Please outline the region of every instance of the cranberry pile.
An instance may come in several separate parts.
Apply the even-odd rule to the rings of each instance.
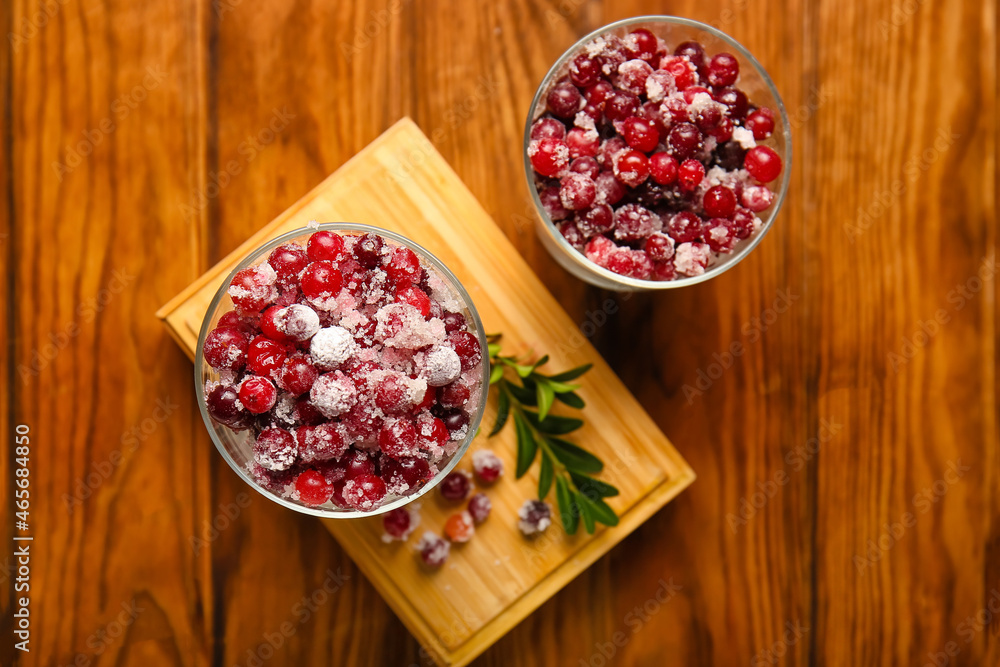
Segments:
[[[703,274],[715,254],[731,253],[738,241],[749,238],[762,224],[755,214],[770,208],[774,196],[768,185],[782,172],[782,159],[771,147],[756,143],[767,140],[775,130],[775,113],[769,108],[755,106],[737,86],[739,63],[730,53],[720,53],[708,58],[702,45],[691,41],[679,44],[671,53],[665,42],[646,29],[638,29],[621,38],[611,34],[593,39],[570,61],[567,72],[547,92],[545,113],[531,126],[528,152],[542,206],[568,242],[597,265],[635,279],[666,280]]]
[[[470,417],[479,407],[483,360],[480,342],[465,318],[461,299],[438,272],[423,263],[413,251],[374,234],[339,234],[325,230],[312,233],[303,245],[293,242],[277,247],[264,263],[238,271],[227,290],[236,309],[223,315],[206,338],[202,355],[220,378],[206,382],[206,407],[213,420],[237,431],[251,432],[253,459],[248,470],[262,487],[307,505],[372,510],[391,499],[412,494],[437,474],[468,434]]]

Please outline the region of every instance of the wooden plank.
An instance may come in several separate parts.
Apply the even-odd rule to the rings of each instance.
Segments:
[[[451,268],[469,291],[488,330],[505,332],[505,343],[517,352],[542,347],[551,355],[553,368],[569,368],[591,361],[595,365],[580,393],[587,402],[588,425],[578,434],[609,466],[608,478],[622,493],[609,502],[623,518],[617,529],[600,531],[596,536],[567,536],[556,529],[535,543],[527,543],[514,528],[519,507],[537,489],[537,477],[529,475],[516,483],[507,479],[492,495],[495,512],[473,542],[457,551],[448,568],[429,577],[409,549],[389,548],[381,541],[381,521],[325,521],[327,527],[406,624],[440,664],[465,665],[685,488],[694,478],[691,470],[599,357],[418,128],[408,119],[402,120],[185,291],[159,314],[191,353],[208,302],[238,260],[266,240],[312,221],[366,221],[405,234],[430,250]],[[454,508],[428,500],[422,504],[423,526],[438,531]],[[515,449],[513,430],[508,429],[492,443],[477,446],[495,446],[511,471]],[[419,166],[408,162],[415,153],[421,153]]]

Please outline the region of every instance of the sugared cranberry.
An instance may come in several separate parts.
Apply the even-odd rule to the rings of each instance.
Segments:
[[[275,306],[271,306],[264,311],[260,318],[259,326],[264,335],[268,338],[277,342],[284,343],[289,342],[289,339],[282,330],[282,322],[285,311],[285,307]]]
[[[399,375],[388,375],[377,383],[375,394],[375,404],[386,413],[397,415],[406,412],[410,407],[410,390]]]
[[[584,156],[592,157],[597,155],[600,145],[600,137],[596,131],[575,127],[566,134],[565,143],[569,151],[569,158],[574,159]]]
[[[565,219],[572,214],[562,205],[559,186],[555,185],[544,189],[539,194],[539,199],[545,211],[553,221],[557,221]]]
[[[488,496],[484,493],[475,493],[469,500],[467,509],[476,524],[480,524],[486,521],[491,512],[492,504]]]
[[[578,210],[589,208],[594,202],[596,195],[596,183],[588,176],[576,173],[571,173],[562,179],[560,187],[560,199],[563,207],[569,210]]]
[[[738,239],[746,239],[754,232],[754,215],[747,209],[738,207],[735,212],[729,226],[733,231],[734,236]]]
[[[301,343],[313,337],[320,329],[320,320],[316,311],[304,304],[293,303],[282,310],[277,322],[279,331],[290,341]]]
[[[685,57],[699,70],[703,68],[705,59],[705,54],[704,49],[701,44],[695,41],[685,41],[678,45],[674,51],[674,55]]]
[[[713,251],[721,253],[726,253],[731,252],[736,239],[731,228],[729,227],[727,218],[713,218],[705,222],[703,236],[705,240]]]
[[[462,363],[463,370],[468,370],[478,364],[482,357],[479,339],[468,331],[461,331],[455,333],[449,334],[448,341],[459,357]]]
[[[413,251],[404,247],[396,247],[392,253],[390,259],[385,268],[387,274],[396,286],[418,283],[420,279],[422,271],[419,259]]]
[[[672,127],[668,135],[668,142],[674,156],[679,160],[685,160],[691,157],[699,150],[702,141],[702,137],[701,133],[696,126],[690,123],[680,123]]]
[[[387,513],[383,516],[383,527],[387,535],[391,538],[397,540],[405,540],[412,531],[414,524],[410,512],[405,508],[397,508]]]
[[[760,212],[769,208],[773,200],[773,193],[767,186],[761,185],[751,185],[744,188],[740,197],[740,201],[742,205],[751,211],[756,212]]]
[[[425,317],[429,316],[430,312],[431,302],[429,296],[417,286],[409,285],[395,291],[395,302],[408,304],[414,307]]]
[[[617,70],[618,74],[613,80],[615,84],[618,88],[636,96],[644,94],[646,90],[646,82],[653,69],[646,61],[639,59],[632,59],[620,64]]]
[[[369,474],[347,479],[343,490],[343,497],[349,507],[363,511],[369,511],[377,507],[385,496],[387,491],[386,486],[382,479],[374,475]]]
[[[596,177],[595,182],[597,190],[597,196],[595,200],[598,204],[614,205],[621,201],[624,196],[626,191],[624,186],[619,182],[612,171],[603,171]]]
[[[708,80],[711,85],[716,87],[729,86],[735,83],[739,73],[739,64],[737,59],[732,55],[728,53],[717,53],[710,61],[707,66],[707,74]]]
[[[463,314],[456,312],[448,312],[442,318],[444,322],[446,331],[448,334],[463,330],[467,327],[467,320]]]
[[[249,345],[247,356],[247,366],[254,373],[261,376],[270,377],[279,369],[287,357],[288,348],[264,336],[257,336]]]
[[[232,427],[239,426],[245,428],[249,423],[249,415],[241,404],[237,391],[230,385],[218,385],[209,392],[206,398],[206,404],[209,415],[215,421]]]
[[[458,408],[463,406],[469,400],[471,393],[468,386],[456,381],[441,388],[438,392],[438,401],[443,407],[450,408]]]
[[[648,159],[642,152],[635,150],[628,150],[617,155],[614,165],[614,172],[617,179],[629,187],[636,187],[646,180],[649,175],[649,163]]]
[[[526,500],[518,512],[519,521],[518,526],[524,536],[529,536],[539,534],[545,531],[551,524],[551,507],[545,502],[538,500]]]
[[[278,374],[278,384],[281,388],[294,396],[298,396],[309,391],[319,374],[311,361],[309,355],[298,353],[290,356],[285,359]]]
[[[239,391],[240,400],[248,411],[254,414],[259,414],[269,411],[277,399],[277,391],[273,383],[265,377],[253,376],[243,381]]]
[[[728,117],[723,117],[713,129],[709,130],[709,135],[716,139],[717,143],[722,143],[730,141],[733,135],[734,127],[735,127],[733,121]]]
[[[256,314],[275,301],[279,295],[276,285],[277,275],[272,267],[266,263],[259,266],[242,269],[236,274],[231,282],[228,292],[236,308],[242,312]]]
[[[262,429],[253,445],[253,452],[255,460],[269,470],[286,470],[294,464],[297,457],[297,444],[294,437],[288,430],[276,427]]]
[[[547,102],[548,108],[557,118],[570,119],[574,117],[581,107],[582,97],[578,89],[570,83],[566,83],[558,84],[550,91],[547,97]]]
[[[309,264],[303,272],[301,280],[301,288],[306,297],[320,298],[338,294],[342,287],[343,277],[338,267],[332,262],[324,260]]]
[[[600,168],[595,158],[588,156],[583,156],[577,158],[572,161],[569,168],[571,172],[581,174],[589,177],[593,180],[600,172]]]
[[[661,63],[660,68],[670,73],[673,77],[678,90],[683,90],[695,83],[696,75],[696,68],[694,64],[682,57],[672,56],[667,56]]]
[[[345,471],[347,479],[352,479],[364,475],[375,475],[375,466],[369,455],[360,450],[352,449],[346,453],[340,462]]]
[[[585,95],[587,102],[603,110],[605,102],[614,94],[614,88],[610,82],[603,79],[586,88]]]
[[[469,541],[475,532],[473,518],[469,512],[465,511],[450,516],[445,522],[444,531],[448,538],[453,542],[463,543]]]
[[[676,270],[672,260],[660,262],[654,262],[653,276],[656,280],[673,280],[676,275]]]
[[[669,260],[673,257],[675,244],[673,239],[669,235],[658,233],[653,233],[646,241],[644,249],[649,257],[656,262],[663,262]]]
[[[422,560],[429,568],[440,568],[447,560],[450,549],[450,544],[442,538],[430,532],[426,532],[416,546]]]
[[[234,327],[224,327],[220,326],[210,332],[206,337],[203,349],[203,354],[206,362],[215,369],[222,370],[239,371],[246,363],[248,343],[243,333]]]
[[[690,242],[680,244],[676,249],[675,253],[674,264],[678,273],[689,276],[695,276],[703,274],[711,257],[711,250],[707,244]]]
[[[605,114],[609,121],[619,120],[623,121],[628,118],[635,115],[639,107],[639,100],[637,96],[626,91],[616,90],[605,102]]]
[[[747,151],[744,161],[744,167],[754,178],[763,183],[767,183],[776,179],[782,171],[782,160],[774,150],[766,146],[756,146]]]
[[[305,249],[298,245],[289,243],[274,248],[267,261],[275,271],[280,284],[290,285],[298,280],[299,275],[309,262],[309,258]]]
[[[565,143],[559,140],[551,138],[532,141],[529,147],[529,156],[533,169],[541,175],[549,177],[556,177],[565,169],[569,162],[569,150]]]
[[[740,90],[728,87],[717,92],[716,96],[716,100],[727,107],[729,117],[736,121],[743,120],[746,116],[749,107],[749,103],[746,95]]]
[[[448,428],[442,420],[436,416],[424,415],[417,419],[416,427],[422,447],[429,450],[435,447],[442,447],[450,440],[450,434]]]
[[[659,142],[659,133],[651,122],[642,118],[633,116],[624,121],[623,130],[623,135],[627,143],[634,149],[644,152],[650,152],[654,150]]]
[[[471,489],[471,483],[467,474],[459,471],[451,471],[440,483],[438,488],[442,497],[450,501],[461,501],[468,497]]]
[[[566,135],[566,128],[563,123],[555,119],[546,117],[538,120],[533,123],[530,133],[530,140],[538,140],[546,138],[550,138],[562,141]]]
[[[416,488],[423,482],[431,478],[432,473],[428,462],[422,458],[396,458],[386,457],[383,462],[382,469],[382,476],[389,489],[397,493],[402,489],[407,491]]]
[[[586,239],[597,234],[602,234],[611,230],[614,225],[614,213],[610,205],[601,204],[582,211],[578,216],[577,221],[577,225],[580,232]]]
[[[608,261],[617,248],[613,241],[603,236],[596,236],[589,240],[585,248],[584,255],[591,261],[598,265],[606,268]]]
[[[381,261],[381,254],[384,243],[381,237],[377,235],[368,233],[360,237],[355,244],[353,251],[354,258],[363,268],[370,269],[374,268],[380,265]]]
[[[314,262],[319,261],[339,261],[345,258],[345,245],[343,237],[331,231],[322,230],[324,231],[318,231],[311,235],[307,244],[307,252],[309,259]]]
[[[678,172],[678,180],[682,189],[690,191],[697,187],[701,182],[705,175],[705,171],[704,167],[699,161],[692,159],[686,159],[680,166]]]
[[[700,218],[695,214],[689,211],[683,211],[673,215],[670,219],[666,227],[667,233],[678,243],[683,243],[693,241],[700,237],[702,230],[702,223]]]
[[[659,216],[647,209],[637,204],[625,204],[614,213],[615,227],[614,234],[616,239],[627,242],[640,240],[649,236],[658,229],[661,223]]]
[[[773,112],[766,107],[762,107],[750,114],[745,121],[745,126],[751,130],[756,140],[762,140],[771,136],[774,130],[775,124]]]
[[[300,459],[307,463],[329,461],[341,457],[347,449],[348,443],[336,426],[332,423],[325,423],[314,426],[301,425],[295,432],[296,443]],[[338,465],[336,469],[342,477],[346,477],[346,473],[343,468]]]
[[[735,210],[736,204],[736,197],[732,190],[724,186],[718,185],[710,188],[706,191],[703,200],[703,207],[706,215],[711,218],[726,218],[731,217]]]
[[[571,63],[569,72],[571,83],[583,89],[596,83],[600,76],[600,65],[598,61],[587,54],[583,53],[575,57]]]
[[[652,262],[643,251],[633,250],[626,248],[622,248],[611,254],[608,261],[607,268],[616,273],[629,277],[640,279],[648,279],[651,274],[653,266]]]
[[[329,501],[333,492],[333,485],[326,481],[323,475],[314,469],[309,469],[300,474],[295,482],[295,487],[299,495],[300,500],[305,504],[312,506],[317,506]]]
[[[672,156],[664,152],[660,152],[651,156],[650,161],[650,174],[654,181],[662,185],[671,185],[677,180],[678,170],[678,161]]]
[[[417,453],[417,432],[412,422],[402,419],[397,419],[386,423],[381,430],[378,437],[378,445],[384,453],[394,458],[407,457],[414,457]]]
[[[479,450],[474,453],[472,457],[474,473],[479,480],[486,484],[491,484],[496,482],[503,473],[504,469],[503,461],[491,450]]]

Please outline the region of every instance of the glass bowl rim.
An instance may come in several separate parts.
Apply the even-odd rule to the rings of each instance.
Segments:
[[[628,290],[647,291],[674,289],[701,283],[722,274],[738,264],[752,252],[770,230],[782,207],[789,187],[792,169],[792,141],[790,124],[782,98],[768,73],[748,49],[729,35],[710,25],[691,19],[666,15],[644,15],[617,20],[598,28],[578,40],[562,53],[544,76],[532,100],[526,120],[522,153],[525,177],[537,214],[559,248],[580,266],[602,278]],[[533,171],[528,154],[531,127],[535,120],[534,115],[542,96],[571,57],[579,53],[583,46],[595,38],[624,27],[649,23],[673,24],[701,30],[732,47],[740,58],[750,63],[762,79],[775,101],[781,121],[782,134],[785,144],[783,172],[779,188],[775,191],[776,199],[769,211],[770,217],[762,229],[723,266],[711,267],[701,275],[666,281],[648,280],[628,277],[615,273],[592,262],[566,240],[545,211],[533,181]]]
[[[252,488],[268,499],[297,512],[329,519],[352,519],[380,515],[413,502],[435,488],[457,465],[467,452],[476,436],[485,411],[489,387],[488,343],[480,316],[470,295],[464,286],[444,263],[424,247],[396,232],[364,223],[338,222],[312,223],[289,231],[254,249],[233,268],[220,285],[208,307],[199,332],[194,364],[194,382],[199,410],[213,444],[233,471]],[[451,282],[469,310],[476,327],[482,355],[482,379],[479,406],[475,415],[470,416],[468,433],[460,447],[456,449],[445,467],[414,494],[402,497],[369,511],[346,509],[337,511],[307,506],[286,499],[260,486],[248,472],[235,462],[215,431],[215,423],[208,414],[205,399],[204,381],[201,376],[206,363],[203,354],[203,346],[210,329],[210,323],[226,295],[230,284],[236,273],[257,263],[259,259],[281,245],[318,231],[345,231],[376,234],[413,250],[426,259]]]

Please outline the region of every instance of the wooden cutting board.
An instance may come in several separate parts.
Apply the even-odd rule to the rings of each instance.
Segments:
[[[468,289],[488,332],[503,332],[506,352],[536,351],[550,354],[549,373],[591,362],[595,368],[582,378],[586,426],[571,436],[603,459],[607,467],[599,477],[617,486],[622,493],[608,502],[622,518],[619,526],[568,537],[557,523],[535,540],[524,539],[516,527],[518,507],[537,492],[537,466],[521,480],[513,480],[515,449],[513,423],[492,440],[480,435],[470,449],[491,448],[505,460],[507,474],[487,492],[493,503],[493,513],[468,544],[453,546],[449,562],[437,572],[427,572],[412,548],[425,529],[441,533],[445,519],[457,509],[432,492],[420,501],[421,524],[407,543],[384,544],[380,519],[323,521],[326,527],[439,665],[466,665],[694,481],[695,474],[588,341],[418,127],[405,117],[157,312],[181,347],[193,358],[201,323],[213,295],[238,260],[271,238],[311,222],[362,222],[396,231],[414,240],[441,259]],[[495,415],[495,400],[490,400],[482,425],[487,433]],[[469,454],[458,469],[472,469]]]

